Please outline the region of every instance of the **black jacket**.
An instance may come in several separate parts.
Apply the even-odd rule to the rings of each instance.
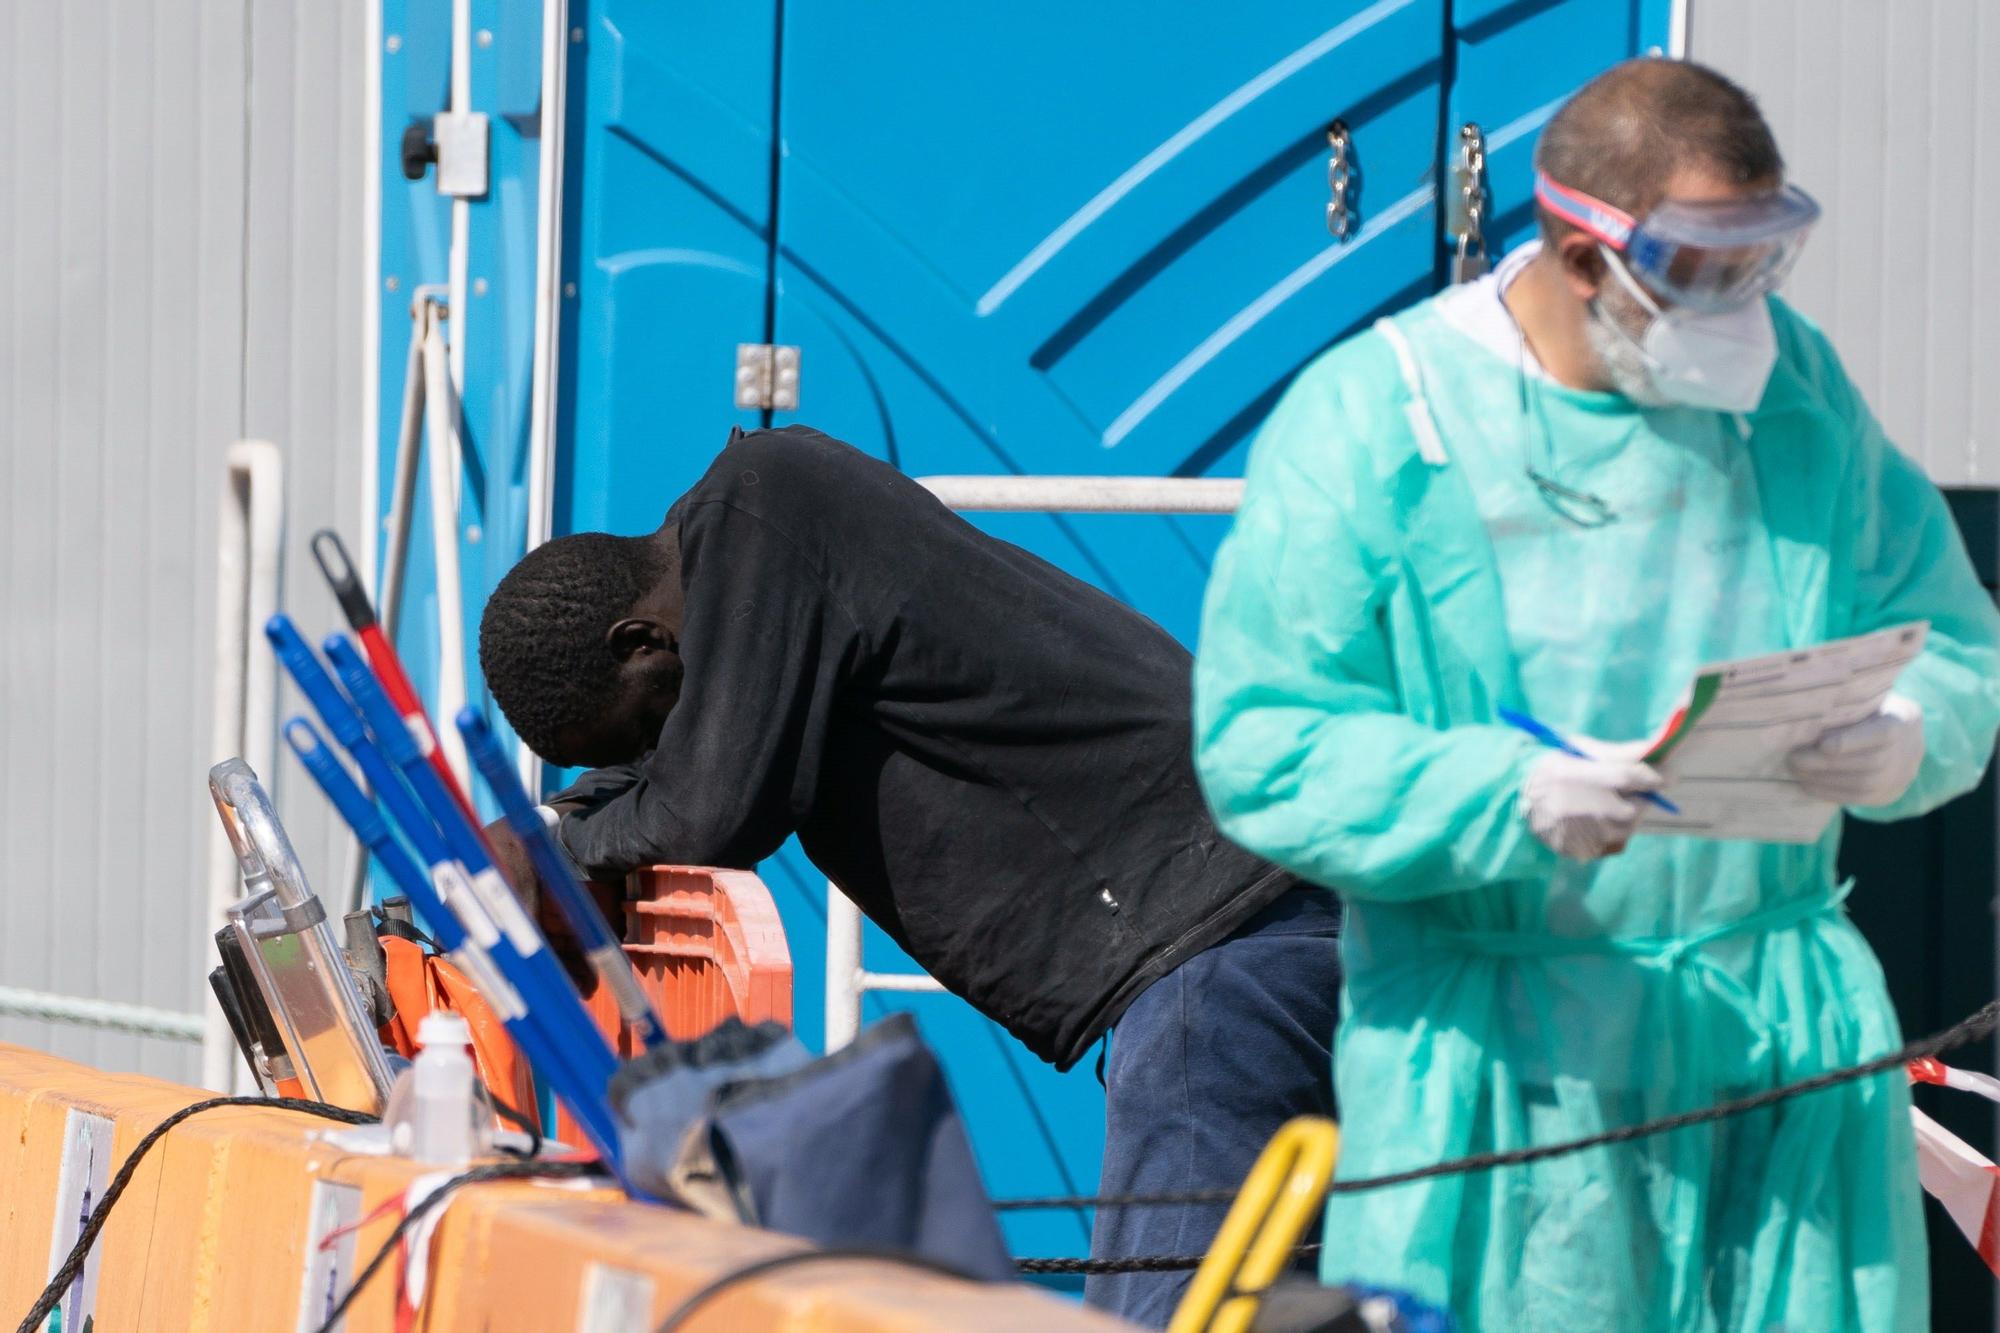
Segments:
[[[573,858],[599,879],[656,861],[752,867],[796,831],[809,858],[932,975],[1062,1069],[1073,1065],[1146,985],[1231,931],[1297,881],[1222,839],[1206,811],[1191,768],[1190,655],[1150,620],[1017,547],[979,532],[894,468],[813,430],[793,428],[735,437],[667,518],[679,532],[685,600],[683,693],[654,750],[637,765],[593,772],[561,796],[591,805],[564,818],[559,834]]]

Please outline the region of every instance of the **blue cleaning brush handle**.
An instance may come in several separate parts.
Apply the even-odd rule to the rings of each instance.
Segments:
[[[361,842],[367,847],[402,893],[414,903],[425,897],[429,882],[405,849],[396,841],[382,813],[347,772],[308,720],[295,715],[282,728],[286,741]]]
[[[509,826],[524,845],[544,886],[548,889],[617,1004],[623,1019],[634,1027],[646,1047],[656,1046],[668,1040],[663,1023],[634,975],[620,941],[575,876],[535,804],[483,715],[468,706],[454,719],[469,755],[503,810]]]
[[[433,865],[449,857],[441,833],[417,803],[400,776],[370,738],[359,714],[286,616],[276,614],[267,623],[265,632],[283,665],[320,716],[329,733],[349,752],[423,863]],[[412,897],[442,946],[454,950],[464,935],[453,915],[440,907],[435,913],[426,900]],[[437,903],[434,893],[427,895],[430,903]]]

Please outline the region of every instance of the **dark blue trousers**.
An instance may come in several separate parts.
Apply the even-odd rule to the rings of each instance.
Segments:
[[[1107,1123],[1101,1194],[1176,1193],[1240,1187],[1264,1145],[1284,1122],[1301,1114],[1334,1116],[1331,1058],[1339,985],[1340,904],[1330,891],[1304,885],[1284,895],[1228,938],[1195,956],[1144,991],[1114,1026],[1106,1065]],[[1093,1258],[1203,1254],[1219,1229],[1228,1205],[1111,1207],[1097,1211],[1092,1242]],[[1092,1276],[1086,1283],[1086,1302],[1139,1324],[1165,1326],[1192,1273]],[[1319,1240],[1317,1224],[1302,1242]]]

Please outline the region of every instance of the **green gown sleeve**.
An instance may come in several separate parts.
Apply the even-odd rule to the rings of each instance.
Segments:
[[[1359,897],[1410,899],[1467,890],[1547,870],[1556,858],[1529,834],[1516,806],[1521,781],[1538,748],[1524,736],[1497,725],[1428,726],[1401,711],[1398,660],[1386,622],[1395,582],[1394,525],[1366,457],[1414,453],[1403,414],[1378,386],[1396,375],[1387,355],[1366,356],[1366,338],[1330,353],[1305,372],[1283,398],[1253,445],[1244,502],[1218,555],[1206,599],[1195,676],[1195,742],[1198,774],[1223,831],[1239,844],[1312,880]]]
[[[1894,688],[1923,707],[1926,754],[1916,779],[1901,799],[1887,806],[1852,811],[1861,818],[1885,822],[1923,814],[1977,785],[1992,755],[2000,716],[2000,614],[1976,575],[1948,506],[1937,487],[1889,441],[1822,334],[1806,325],[1806,346],[1817,356],[1819,385],[1830,405],[1847,420],[1853,440],[1845,520],[1854,583],[1850,623],[1838,632],[1850,635],[1921,619],[1931,623],[1924,653],[1906,668]]]

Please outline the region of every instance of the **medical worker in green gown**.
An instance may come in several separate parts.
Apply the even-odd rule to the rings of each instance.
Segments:
[[[1196,743],[1203,786],[1230,836],[1348,898],[1347,982],[1335,1073],[1345,1126],[1340,1175],[1363,1178],[1473,1153],[1555,1142],[1712,1103],[1893,1050],[1901,1037],[1876,958],[1848,919],[1834,869],[1841,819],[1810,845],[1647,835],[1638,795],[1663,781],[1621,746],[1657,730],[1700,665],[1928,620],[1929,640],[1878,713],[1789,757],[1802,788],[1870,821],[1916,816],[1976,785],[2000,721],[1995,618],[1937,488],[1888,442],[1821,332],[1773,295],[1819,209],[1786,179],[1773,137],[1747,94],[1698,65],[1654,59],[1618,66],[1579,92],[1546,128],[1536,154],[1540,245],[1336,347],[1302,372],[1254,444],[1244,505],[1217,562],[1197,658]],[[1332,1198],[1323,1276],[1394,1285],[1447,1305],[1473,1330],[1927,1329],[1926,1246],[1905,1086],[1887,1074],[1723,1122],[1520,1167]],[[1500,708],[1528,712],[1597,757],[1572,758],[1498,722]]]

